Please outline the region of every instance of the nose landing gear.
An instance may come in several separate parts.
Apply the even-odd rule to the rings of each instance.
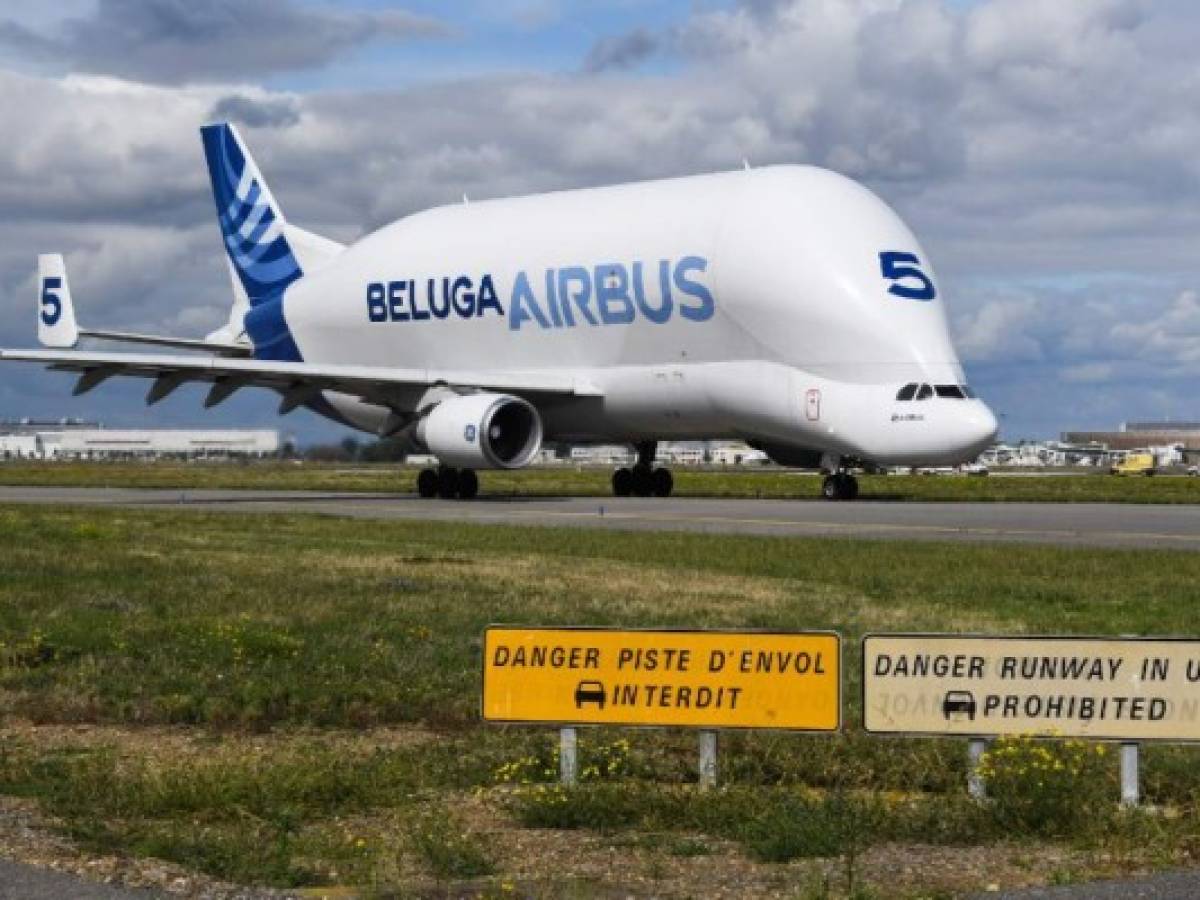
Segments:
[[[637,444],[638,460],[632,468],[619,468],[612,475],[612,489],[614,496],[623,497],[631,496],[646,497],[669,497],[673,489],[673,477],[669,469],[653,466],[656,452],[656,442],[648,441]]]

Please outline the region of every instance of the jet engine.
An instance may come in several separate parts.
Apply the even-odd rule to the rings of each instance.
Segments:
[[[528,465],[541,447],[543,431],[539,413],[529,402],[515,396],[490,393],[477,393],[456,397],[440,402],[418,424],[416,434],[418,439],[443,465],[471,469],[482,468],[516,469]]]

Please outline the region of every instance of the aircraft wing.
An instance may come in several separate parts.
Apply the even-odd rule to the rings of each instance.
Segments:
[[[179,349],[225,353],[232,356],[248,357],[252,354],[250,344],[240,344],[227,342],[140,334],[79,328],[78,337],[89,338],[126,343],[134,343]]]
[[[73,393],[82,395],[111,377],[138,377],[155,379],[147,396],[147,403],[156,403],[187,382],[212,383],[205,407],[215,406],[243,387],[265,387],[282,393],[281,415],[318,398],[321,391],[337,391],[395,410],[410,409],[414,398],[425,388],[442,385],[453,388],[469,388],[512,393],[520,395],[600,396],[602,392],[594,385],[569,373],[525,372],[494,372],[314,364],[220,357],[186,357],[181,355],[108,353],[67,350],[0,350],[0,361],[22,361],[43,363],[53,370],[81,373]]]

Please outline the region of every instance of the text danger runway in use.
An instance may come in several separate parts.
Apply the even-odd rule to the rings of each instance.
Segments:
[[[738,631],[629,630],[574,628],[527,628],[496,626],[486,630],[484,638],[483,718],[499,722],[724,728],[770,728],[809,731],[836,731],[840,725],[840,637],[831,633],[773,633]]]
[[[865,731],[879,733],[991,735],[1034,734],[1136,741],[1155,740],[1200,741],[1200,640],[1145,638],[1061,637],[1001,637],[933,635],[871,635],[863,639],[863,703]]]

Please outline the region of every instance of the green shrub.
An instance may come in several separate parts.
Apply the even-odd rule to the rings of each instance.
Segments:
[[[884,811],[877,800],[858,797],[838,791],[822,798],[810,798],[795,794],[783,794],[774,802],[767,801],[762,814],[747,822],[739,836],[746,849],[757,859],[767,862],[786,862],[800,858],[845,856],[853,866],[853,860],[870,842],[880,829]]]
[[[1117,786],[1108,762],[1109,752],[1104,744],[1090,744],[1075,740],[1049,741],[1022,736],[999,739],[981,758],[978,771],[985,784],[996,824],[1006,832],[1047,836],[1075,836],[1101,827],[1112,819],[1116,810]]]
[[[627,827],[641,820],[652,806],[655,793],[644,785],[594,783],[571,787],[544,784],[520,788],[508,796],[507,803],[509,810],[521,824],[527,827],[569,829],[585,828],[602,831],[608,831]]]
[[[595,742],[581,738],[577,743],[577,777],[580,782],[611,781],[635,774],[630,742],[623,738],[608,742]],[[546,741],[526,755],[506,763],[495,771],[493,780],[496,784],[513,785],[525,785],[556,782],[560,776],[560,750],[557,742]]]
[[[443,879],[466,879],[486,876],[495,873],[495,864],[483,848],[480,837],[466,830],[444,805],[435,805],[416,815],[409,829],[410,844],[436,878]]]

